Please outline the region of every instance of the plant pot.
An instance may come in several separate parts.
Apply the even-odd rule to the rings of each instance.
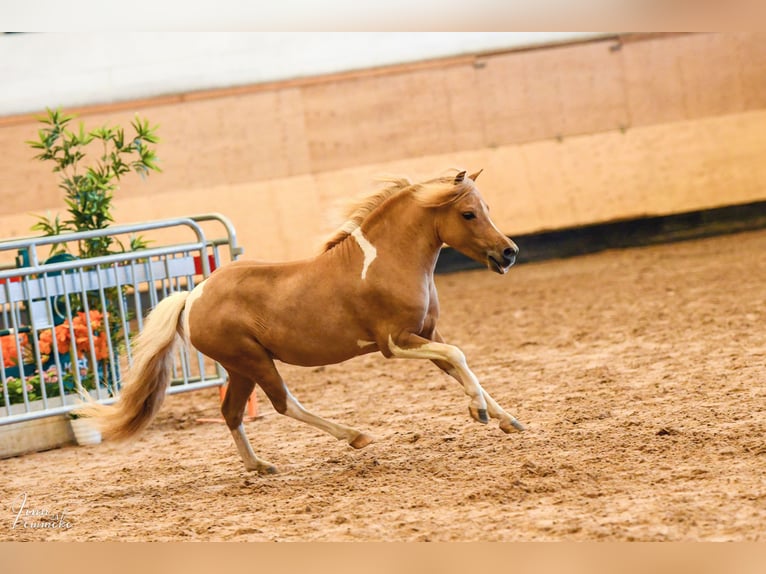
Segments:
[[[91,445],[100,444],[102,440],[101,432],[94,423],[86,418],[70,419],[71,427],[78,445]]]

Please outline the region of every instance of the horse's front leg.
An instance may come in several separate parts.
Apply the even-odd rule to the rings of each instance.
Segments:
[[[464,354],[458,347],[439,341],[430,340],[411,333],[404,332],[394,337],[389,335],[387,346],[392,356],[400,358],[421,359],[427,359],[441,362],[448,369],[455,373],[455,378],[462,384],[466,394],[471,398],[469,413],[476,420],[484,424],[488,423],[489,419],[487,410],[488,406],[485,396],[487,396],[477,378],[467,365]]]
[[[500,429],[507,433],[525,431],[524,426],[514,417],[505,411],[493,398],[487,391],[482,388],[489,416],[499,421]],[[449,363],[438,359],[433,361],[439,368],[462,384],[464,384],[460,377],[460,373],[452,367]],[[445,342],[438,331],[435,328],[431,337],[433,341],[440,343]]]

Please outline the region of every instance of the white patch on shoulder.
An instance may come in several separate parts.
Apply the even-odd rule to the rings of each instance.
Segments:
[[[361,348],[377,344],[373,341],[367,341],[363,340],[359,339],[361,340],[357,340],[357,345]]]
[[[377,250],[362,233],[361,228],[357,227],[350,235],[354,238],[362,250],[364,257],[363,267],[362,269],[361,278],[363,281],[366,277],[367,272],[371,264],[377,256]]]
[[[206,279],[204,280],[196,286],[191,292],[186,301],[184,309],[183,323],[184,335],[188,343],[190,337],[189,320],[189,316],[192,305],[203,293]]]

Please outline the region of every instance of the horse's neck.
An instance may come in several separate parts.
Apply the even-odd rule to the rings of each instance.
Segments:
[[[368,242],[375,248],[377,252],[396,259],[400,268],[411,267],[412,272],[432,274],[442,243],[435,231],[433,211],[417,205],[411,197],[401,196],[388,200],[381,210],[373,213],[368,220],[364,222],[360,230]]]

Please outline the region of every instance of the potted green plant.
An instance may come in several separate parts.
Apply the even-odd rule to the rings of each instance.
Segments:
[[[87,131],[81,121],[76,129],[70,129],[74,116],[66,115],[59,109],[47,109],[45,116],[39,118],[43,125],[38,131],[37,138],[26,143],[39,152],[34,158],[52,165],[52,171],[59,174],[59,187],[63,190],[67,216],[39,216],[32,229],[51,237],[64,233],[106,229],[114,220],[112,200],[122,178],[131,172],[145,178],[152,172],[160,172],[155,147],[159,140],[156,126],[151,127],[148,120],[136,116],[128,130],[120,126],[103,126]],[[53,244],[50,256],[54,259],[65,257],[92,258],[146,247],[146,241],[140,237],[131,237],[129,246],[125,246],[111,235],[79,240],[76,253],[67,253],[66,243]],[[99,346],[104,347],[105,337],[110,337],[113,348],[117,349],[122,341],[118,321],[113,321],[108,332],[92,333],[91,337],[96,346],[96,362],[108,360],[99,355]],[[110,288],[105,291],[106,306],[101,309],[101,319],[117,316],[116,309],[123,294],[118,288]],[[76,296],[72,296],[70,304],[74,324],[87,307],[91,313],[101,305],[97,296],[85,303]],[[76,430],[75,426],[87,425],[88,421],[72,419],[74,434],[84,433],[84,440],[96,441],[95,434],[87,430]],[[78,394],[89,391],[82,383],[88,380],[88,375],[81,373],[71,379],[76,383]],[[70,354],[74,353],[67,363],[70,369],[79,369],[78,351],[72,343]],[[41,375],[41,384],[45,384],[45,376]],[[95,364],[88,367],[96,370],[99,366]],[[109,372],[104,363],[103,373]]]
[[[34,159],[52,163],[54,172],[60,174],[59,186],[64,192],[69,217],[62,221],[58,215],[52,219],[47,216],[38,216],[39,221],[31,228],[47,235],[58,235],[62,233],[104,229],[113,222],[112,201],[121,178],[132,171],[146,178],[152,171],[161,172],[154,147],[159,141],[155,127],[150,127],[148,120],[137,117],[131,123],[133,134],[126,134],[125,128],[103,126],[87,132],[81,121],[76,132],[68,128],[75,116],[64,115],[60,109],[55,110],[47,109],[47,115],[38,119],[45,126],[38,131],[38,139],[26,141],[32,148],[41,151]],[[116,251],[114,247],[115,238],[107,236],[80,241],[78,256],[82,258],[95,257],[126,250],[121,244]],[[136,249],[146,246],[140,238],[134,238],[129,248]],[[54,245],[52,255],[64,250],[60,245]]]

